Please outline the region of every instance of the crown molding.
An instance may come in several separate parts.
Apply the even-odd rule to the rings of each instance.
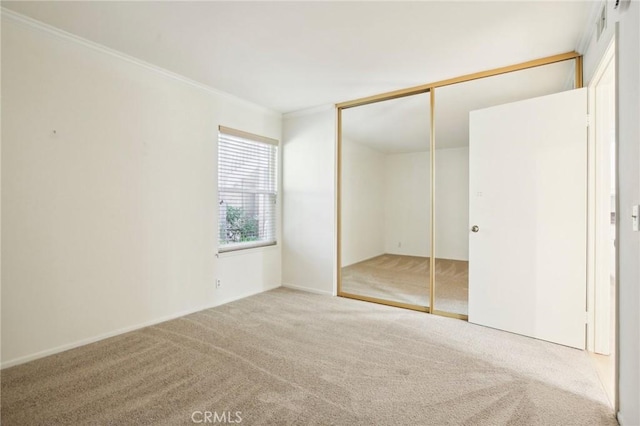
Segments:
[[[283,119],[288,119],[293,118],[310,115],[324,112],[335,109],[335,104],[326,104],[324,105],[316,106],[286,113],[283,114]]]
[[[196,88],[212,94],[220,96],[272,115],[282,117],[282,113],[205,84],[129,55],[95,42],[89,40],[27,16],[13,11],[3,6],[1,6],[0,13],[3,19],[8,19],[12,21],[62,39],[81,45],[85,47],[119,59],[154,72],[162,75],[168,78]]]

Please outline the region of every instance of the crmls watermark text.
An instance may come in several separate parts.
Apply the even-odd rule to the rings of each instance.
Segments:
[[[194,411],[191,415],[191,419],[193,423],[206,423],[233,424],[242,422],[242,412],[240,411],[230,412],[232,411],[224,411],[220,412],[214,411]]]

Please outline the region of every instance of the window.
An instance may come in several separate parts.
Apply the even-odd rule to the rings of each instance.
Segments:
[[[236,130],[220,126],[219,131],[218,162],[219,224],[219,252],[229,251],[276,244],[277,159],[278,141]]]

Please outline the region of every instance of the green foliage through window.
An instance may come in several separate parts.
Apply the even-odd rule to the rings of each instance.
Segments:
[[[247,214],[242,207],[235,207],[227,204],[226,209],[226,223],[221,226],[225,227],[223,235],[225,236],[225,242],[228,243],[257,241],[259,236],[258,219]]]

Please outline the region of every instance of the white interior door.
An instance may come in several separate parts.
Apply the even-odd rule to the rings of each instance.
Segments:
[[[477,232],[470,231],[469,298],[469,322],[583,349],[585,345],[586,304],[586,260],[587,128],[586,124],[587,93],[584,88],[470,112],[470,227],[478,226]]]

